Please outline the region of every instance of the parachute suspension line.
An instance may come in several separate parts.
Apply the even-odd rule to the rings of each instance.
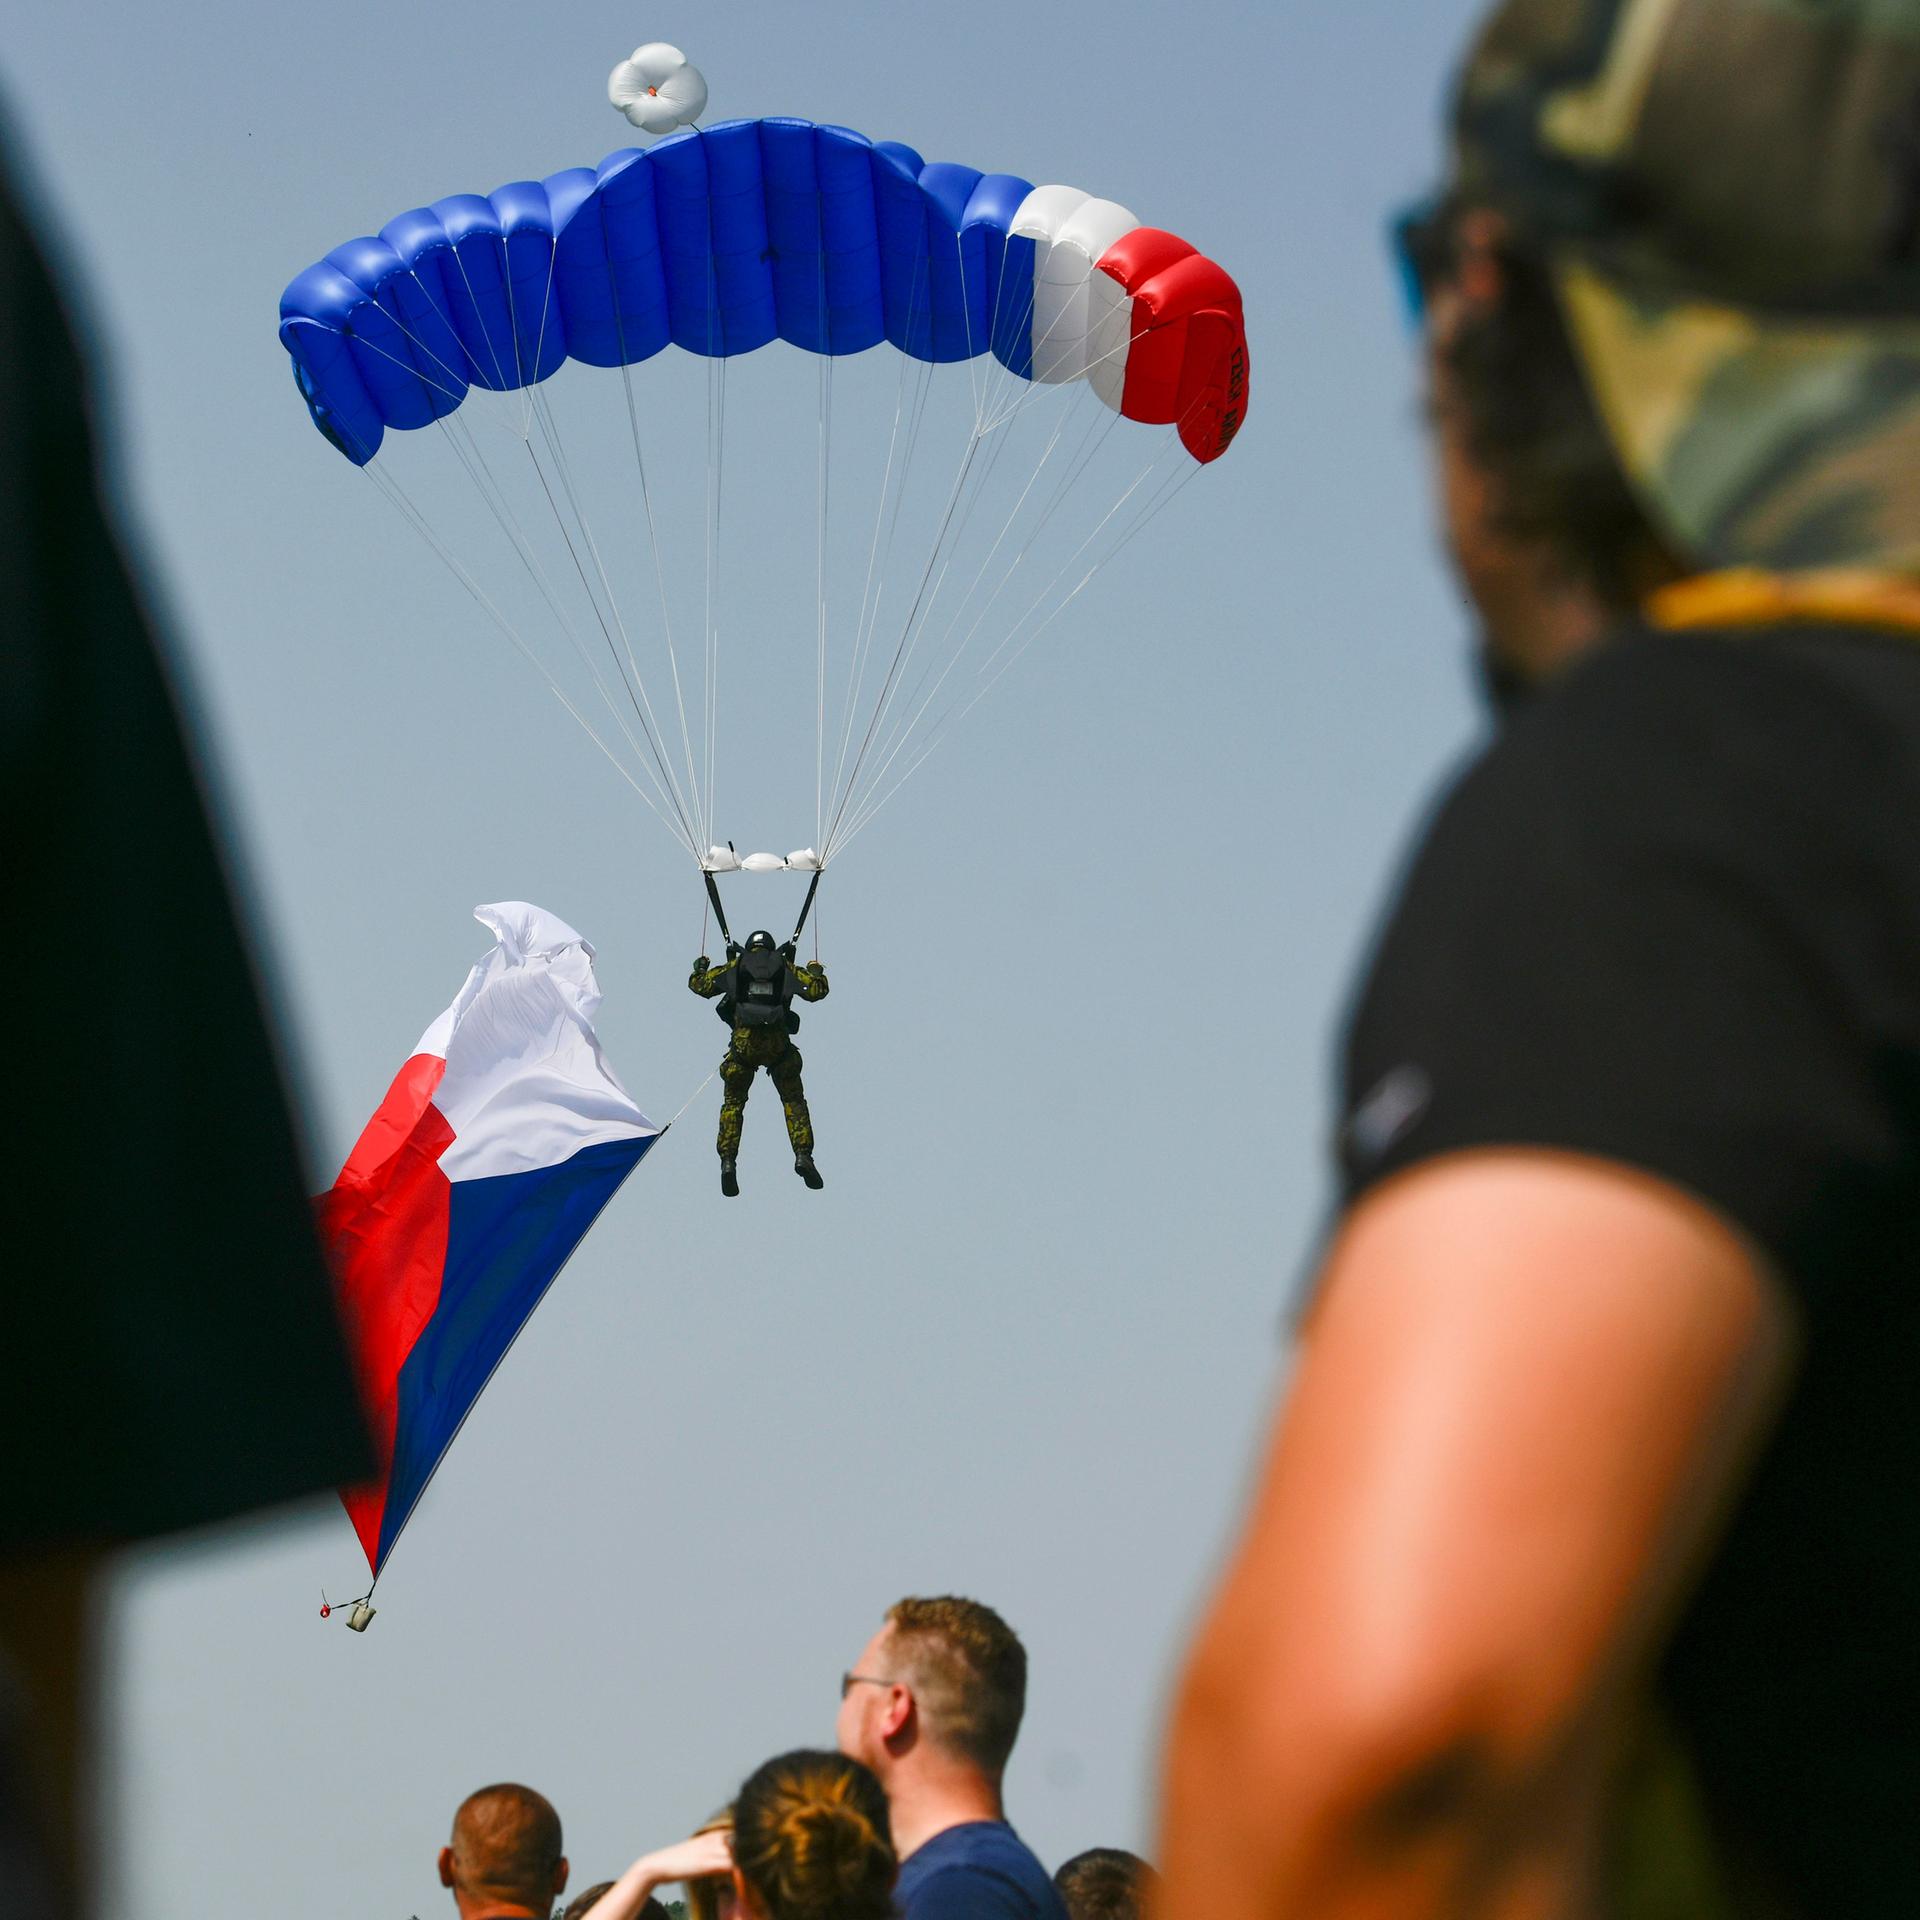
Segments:
[[[982,683],[972,694],[944,711],[910,760],[891,783],[880,790],[884,766],[869,785],[869,794],[845,833],[836,841],[836,852],[844,849],[911,777],[936,748],[950,726],[965,717],[1092,580],[1200,471],[1198,463],[1189,463],[1166,478],[1108,548],[1098,556],[1077,581],[1015,647],[1012,642],[1086,550],[1142,486],[1177,439],[1176,433],[1160,446],[1137,477],[1047,583],[991,655],[975,670]]]
[[[826,687],[828,644],[828,606],[826,574],[830,476],[832,382],[833,362],[830,354],[822,354],[819,371],[817,559],[816,714],[816,825],[813,847],[820,847],[824,828],[824,751],[826,731]]]
[[[459,245],[455,244],[450,249],[458,267],[474,312],[480,319],[483,336],[493,362],[495,381],[494,390],[504,395],[508,384],[505,380],[498,353],[485,318],[485,310],[478,301],[465,265]],[[503,275],[506,267],[504,238],[501,243]],[[486,383],[482,372],[482,386]],[[476,371],[481,372],[476,361]]]
[[[696,803],[682,792],[660,737],[660,730],[613,587],[583,503],[546,389],[537,378],[551,303],[554,253],[550,248],[532,372],[518,361],[519,323],[514,310],[511,278],[507,282],[510,322],[514,330],[517,372],[522,376],[524,399],[522,438],[602,632],[617,672],[640,721],[663,784],[669,789],[690,842],[696,842]],[[532,442],[531,427],[537,423],[551,463],[593,565],[607,607],[604,615]],[[619,636],[619,651],[608,628],[607,614]]]
[[[669,657],[690,793],[699,801],[699,781],[670,614],[655,512],[651,496],[633,387],[632,370],[625,351],[624,327],[612,263],[607,272],[621,358],[621,370],[626,406],[656,582],[664,637]],[[699,819],[703,845],[711,843],[711,819]]]
[[[553,414],[551,400],[542,389],[531,389],[533,410],[567,501],[592,560],[632,676],[630,683],[624,670],[621,677],[644,723],[663,776],[673,790],[684,818],[691,813],[690,828],[698,825],[696,801],[682,793],[660,737],[661,731],[603,560],[578,488],[574,484],[572,467]],[[619,656],[615,657],[616,670],[620,668]]]
[[[717,711],[720,631],[719,600],[723,503],[726,394],[726,359],[718,355],[708,360],[708,460],[707,464],[705,617],[706,621],[705,739],[706,818],[710,823],[718,819],[715,798],[717,779]]]
[[[966,362],[973,405],[973,431],[978,434],[981,422],[981,378],[975,368],[976,351],[972,326],[971,304],[968,295],[964,230],[956,229],[954,236],[956,263],[960,285],[960,302],[967,351]]]
[[[831,794],[839,796],[866,674],[913,462],[931,388],[931,365],[901,354],[900,400],[904,403],[909,370],[917,383],[914,399],[906,405],[907,430],[898,461],[899,477],[894,487],[891,516],[887,511],[887,489],[895,468],[895,446],[901,415],[898,403],[886,466],[876,506],[874,535],[853,652],[848,671],[841,733]]]
[[[973,489],[958,517],[917,631],[908,645],[902,667],[920,650],[932,618],[932,610],[944,588],[947,576],[979,505],[985,496],[1011,436],[1002,435],[990,444],[987,459],[973,480]],[[992,555],[991,551],[937,642],[934,655],[923,664],[912,691],[905,698],[905,706],[914,708],[930,676],[939,664],[939,650],[950,637]],[[885,755],[900,724],[897,717],[882,739],[879,751]],[[979,415],[976,409],[975,438],[979,438]]]
[[[827,297],[824,200],[816,184],[814,217],[820,241],[816,259],[816,318],[819,353],[818,451],[816,686],[815,739],[816,801],[815,830],[811,845],[818,850],[824,829],[824,756],[826,737],[826,692],[829,632],[827,577],[827,537],[829,517],[833,375],[833,341]]]
[[[981,440],[977,429],[970,433],[930,550],[874,708],[819,850],[823,860],[830,855],[830,848],[879,725],[885,716],[922,604]],[[932,297],[930,260],[923,254],[920,273],[915,276],[915,289],[923,276],[927,284],[931,334]],[[907,337],[911,341],[914,304],[911,299]],[[876,597],[874,620],[877,627],[879,601]],[[929,338],[930,356],[935,343]]]
[[[538,673],[554,696],[644,802],[678,838],[679,828],[670,816],[640,784],[620,756],[614,752],[552,674],[550,669],[436,534],[416,505],[408,498],[393,477],[369,463],[361,468],[406,521],[444,564],[505,637]]]
[[[626,711],[614,697],[612,690],[561,604],[552,582],[500,486],[462,415],[453,415],[453,425],[444,419],[436,421],[447,443],[490,513],[547,606],[561,632],[584,668],[616,726],[624,736],[642,770],[655,785],[661,803],[672,807],[670,796],[655,777],[626,717]],[[559,694],[559,685],[543,661],[535,660],[546,683]],[[528,657],[535,657],[516,633],[515,642]],[[570,700],[561,695],[568,712],[578,715],[578,710]],[[398,484],[383,471],[380,477],[390,487]],[[596,732],[593,738],[602,751],[608,751]],[[633,776],[626,776],[631,786]]]
[[[847,791],[840,799],[826,838],[829,845],[819,850],[828,857],[837,831],[875,735],[890,706],[897,679],[931,581],[969,473],[981,443],[979,433],[970,433],[935,536],[872,715],[848,776]]]
[[[427,386],[458,403],[462,396],[460,390],[434,380],[419,369],[418,365],[403,359],[377,342],[356,334],[351,337],[356,345],[365,348],[399,366]],[[393,320],[397,330],[411,343],[421,345],[421,349],[437,360],[423,344],[418,342],[396,317],[388,315]]]
[[[932,619],[932,608],[945,584],[946,577],[978,506],[985,496],[1011,437],[1003,435],[990,444],[987,458],[975,479],[972,492],[960,516],[917,635],[908,650],[909,658],[920,648]],[[904,705],[914,708],[930,676],[938,667],[946,644],[964,614],[1006,532],[1003,526],[1001,538],[996,539],[934,645],[933,653],[923,664],[912,691],[905,696]],[[1035,470],[1035,478],[1046,463],[1072,409],[1071,405],[1060,408],[1060,421]],[[900,724],[897,718],[884,738],[880,750],[884,754]]]
[[[1051,436],[989,550],[980,563],[935,646],[933,654],[906,704],[913,709],[910,719],[896,723],[880,749],[884,762],[890,763],[913,730],[927,706],[959,663],[978,628],[1026,556],[1024,548],[1004,573],[957,649],[948,656],[945,646],[977,594],[981,581],[1058,446],[1074,411],[1071,405],[1062,407]],[[926,682],[943,656],[946,660],[929,690]],[[1008,443],[1004,438],[995,443],[995,453]]]
[[[716,790],[718,753],[717,720],[719,653],[720,522],[723,503],[726,358],[724,335],[715,337],[720,315],[717,257],[713,223],[712,192],[706,195],[707,248],[706,337],[708,417],[703,699],[705,814],[710,829],[717,820]],[[704,128],[694,128],[709,186],[712,178]]]
[[[464,414],[456,413],[452,416],[466,447],[448,426],[447,416],[438,416],[436,421],[478,492],[543,597],[559,625],[587,669],[596,689],[637,756],[642,752],[640,742],[635,738],[609,688],[580,643],[572,623],[561,608],[550,579],[532,549],[532,545],[472,434],[471,427]],[[564,449],[558,442],[557,428],[551,419],[550,406],[542,410],[544,397],[519,354],[519,326],[514,310],[510,279],[507,286],[510,326],[514,334],[516,374],[520,377],[525,398],[517,431],[518,436],[532,454],[530,427],[537,415],[541,419],[543,436],[548,440],[549,451],[557,470],[564,469],[563,482],[583,534],[593,554],[604,585],[606,579],[604,567],[600,565],[597,547],[593,542],[591,532],[572,486],[570,466],[566,464]],[[631,682],[615,655],[615,665],[620,674],[623,689],[641,720],[656,761],[662,760],[650,725],[651,713],[633,656],[630,641],[625,647],[634,678]],[[550,261],[536,343],[533,373],[538,373],[539,360],[544,350],[544,340],[552,290],[552,265]],[[685,809],[678,796],[677,785],[669,775],[666,784],[656,783],[656,791],[671,805],[685,825]],[[389,315],[395,325],[411,343],[442,367],[446,366],[445,362],[411,332],[397,315]],[[572,543],[536,457],[534,464],[562,534],[572,552]],[[582,571],[582,584],[587,587],[588,597],[605,637],[606,623],[587,583],[576,552],[574,556],[577,571]],[[451,318],[434,306],[434,311],[443,321],[454,338],[460,341],[460,334],[452,327]],[[483,372],[462,340],[462,350],[477,374]],[[471,296],[471,285],[463,262],[458,263]],[[551,687],[558,687],[541,662],[541,669]],[[496,376],[502,378],[497,352],[493,352]],[[516,634],[516,642],[526,652],[525,641]],[[490,352],[494,350],[489,331],[486,335]],[[609,604],[613,605],[611,587],[607,585]],[[616,624],[620,620],[616,604],[613,608]],[[578,709],[568,700],[569,710],[578,714]],[[383,474],[381,478],[392,486],[391,477]],[[422,292],[432,306],[431,298],[422,286]],[[596,737],[596,742],[605,751],[605,743]],[[622,641],[626,641],[625,629],[621,626]],[[612,648],[611,636],[607,637],[610,652]],[[661,771],[669,771],[661,761]],[[687,837],[691,846],[693,836],[689,833]],[[638,698],[635,689],[635,683],[639,683]],[[397,360],[397,356],[387,354],[388,358]],[[649,778],[653,778],[652,770],[648,769]],[[416,273],[415,284],[420,285]]]
[[[1000,404],[1009,385],[1016,377],[995,351],[995,343],[1001,336],[1001,321],[1008,277],[1005,267],[1005,249],[1003,243],[1002,264],[995,301],[995,307],[987,343],[989,356],[993,361],[993,371],[984,406],[983,426]],[[1034,279],[1029,274],[1019,317],[1011,331],[1016,338],[1029,330],[1035,299]]]
[[[1026,534],[1019,552],[997,582],[957,646],[949,652],[948,643],[977,594],[993,558],[1020,513],[1035,480],[1049,462],[1075,405],[1084,409],[1090,389],[1083,378],[1074,382],[1075,392],[1028,483],[989,552],[978,568],[934,646],[911,693],[905,697],[906,717],[894,719],[871,756],[875,764],[861,793],[845,811],[856,824],[865,822],[867,803],[875,798],[886,771],[907,744],[942,687],[966,655],[982,625],[1026,561],[1060,507],[1093,462],[1120,417],[1102,404],[1094,409],[1072,457],[1067,462],[1046,505]],[[991,458],[954,538],[956,548],[975,504],[983,497],[986,481],[993,468]],[[992,422],[987,430],[1005,426],[1039,396],[1030,393]],[[1012,641],[1037,608],[1039,601],[1002,637],[1001,648]],[[831,836],[831,845],[822,851],[835,852],[845,845],[846,835]],[[1092,362],[1093,366],[1126,348],[1128,340]],[[909,655],[919,646],[927,624],[923,619],[921,632],[908,648]],[[945,579],[946,566],[935,583],[933,599],[937,598]],[[985,672],[1001,651],[998,647],[978,671]],[[1040,596],[1041,602],[1062,575],[1057,574]],[[1084,540],[1066,565],[1090,544]],[[1007,438],[1003,433],[995,446],[996,455]],[[1112,518],[1112,510],[1100,524],[1104,527]],[[920,756],[916,756],[910,764],[917,767]],[[935,725],[944,730],[944,717]],[[1124,494],[1113,510],[1124,504]]]
[[[681,823],[683,837],[699,858],[696,837],[651,721],[650,704],[628,681],[616,645],[579,553],[530,438],[525,443],[527,454],[600,628],[605,644],[632,702],[663,784],[672,792],[674,810]],[[617,624],[617,607],[612,610]]]
[[[637,759],[645,768],[645,754],[628,721],[623,705],[617,701],[564,609],[551,580],[463,417],[455,414],[451,427],[445,418],[436,423],[535,586]],[[663,803],[671,804],[666,791],[655,782]]]
[[[846,790],[842,781],[885,591],[885,585],[932,383],[932,364],[901,351],[901,376],[886,465],[876,505],[875,528],[847,680],[841,735],[831,793],[835,802],[835,819]],[[905,338],[911,340],[918,307],[921,282],[926,279],[931,304],[930,274],[922,274],[923,258],[909,279],[910,295]],[[903,406],[909,423],[899,460],[899,477],[890,518],[887,512],[887,488],[893,476]],[[918,385],[911,407],[906,404],[908,366],[917,366]],[[823,858],[833,830],[830,822],[815,844]],[[882,523],[886,528],[884,549],[880,545]]]

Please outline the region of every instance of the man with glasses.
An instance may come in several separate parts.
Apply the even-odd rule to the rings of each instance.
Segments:
[[[1342,1218],[1327,1253],[1246,1529],[1187,1666],[1170,1731],[1160,1920],[1442,1916],[1888,1916],[1920,1913],[1919,1427],[1910,1410],[1920,1319],[1920,0],[1505,0],[1466,62],[1445,195],[1399,225],[1407,281],[1422,315],[1447,537],[1476,608],[1502,730],[1438,813],[1377,948],[1347,1039]]]
[[[1026,1653],[1019,1639],[994,1610],[970,1599],[909,1597],[896,1603],[843,1681],[836,1733],[840,1751],[868,1766],[887,1793],[893,1842],[901,1863],[894,1899],[901,1920],[1067,1920],[1047,1872],[1005,1820],[1000,1785],[1025,1709]]]

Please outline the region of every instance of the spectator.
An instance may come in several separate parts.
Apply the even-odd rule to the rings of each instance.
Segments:
[[[1003,1817],[1002,1781],[1024,1710],[1027,1662],[1023,1644],[994,1610],[970,1599],[910,1597],[897,1602],[843,1681],[837,1733],[840,1750],[870,1767],[887,1794],[893,1837],[902,1862],[895,1899],[903,1920],[1065,1920],[1060,1900],[1044,1869]]]
[[[585,1920],[606,1894],[613,1891],[618,1883],[614,1881],[604,1881],[579,1893],[566,1907],[559,1920]],[[668,1910],[658,1899],[649,1896],[639,1910],[638,1920],[671,1920]]]
[[[892,1844],[887,1797],[871,1770],[840,1753],[800,1750],[767,1761],[744,1784],[735,1805],[734,1882],[740,1908],[752,1920],[892,1920],[898,1861]]]
[[[720,1886],[732,1886],[731,1819],[723,1815],[708,1822],[695,1836],[642,1856],[617,1880],[596,1891],[601,1896],[597,1904],[584,1910],[596,1920],[650,1920],[649,1910],[665,1911],[653,1896],[657,1888],[680,1881],[688,1885],[690,1915],[730,1914],[732,1898],[716,1895],[716,1875]]]
[[[452,1890],[461,1920],[547,1920],[568,1879],[560,1819],[550,1802],[532,1789],[512,1782],[482,1788],[467,1797],[456,1812],[450,1843],[439,1852],[438,1868],[441,1884]]]
[[[715,1875],[690,1877],[685,1884],[688,1920],[736,1920],[737,1906],[730,1870],[723,1870]],[[734,1808],[729,1804],[717,1812],[695,1830],[695,1836],[716,1832],[731,1836],[734,1822]]]
[[[1913,1369],[1920,1337],[1920,587],[1920,0],[1503,0],[1466,61],[1442,197],[1400,225],[1408,288],[1420,298],[1448,535],[1508,707],[1501,730],[1435,817],[1358,995],[1347,1047],[1343,1203],[1242,1540],[1198,1639],[1172,1720],[1163,1920],[1330,1920],[1334,1915],[1909,1916],[1920,1913],[1920,1508]]]
[[[1072,1857],[1056,1871],[1053,1882],[1066,1908],[1068,1920],[1140,1920],[1159,1877],[1147,1861],[1126,1849],[1093,1847]]]

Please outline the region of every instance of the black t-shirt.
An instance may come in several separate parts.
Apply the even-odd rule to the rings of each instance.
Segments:
[[[1804,1348],[1779,1422],[1669,1648],[1661,1679],[1667,1717],[1691,1756],[1724,1853],[1812,1916],[1920,1915],[1920,638],[1806,627],[1747,633],[1623,633],[1527,702],[1444,802],[1406,879],[1350,1025],[1341,1152],[1348,1200],[1389,1173],[1451,1150],[1504,1144],[1559,1147],[1640,1167],[1701,1197],[1767,1251],[1794,1298]]]

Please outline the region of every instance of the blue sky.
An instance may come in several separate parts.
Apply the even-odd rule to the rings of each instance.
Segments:
[[[676,40],[708,74],[714,117],[790,112],[1119,200],[1229,265],[1245,294],[1255,384],[1246,431],[1078,599],[828,877],[820,908],[833,994],[803,1033],[827,1191],[809,1196],[788,1172],[766,1091],[749,1111],[740,1202],[717,1194],[711,1086],[618,1198],[497,1379],[394,1556],[364,1639],[317,1620],[318,1590],[357,1591],[353,1537],[329,1505],[141,1555],[115,1590],[108,1799],[112,1912],[174,1920],[231,1887],[293,1919],[436,1910],[432,1855],[461,1794],[490,1778],[525,1778],[555,1798],[582,1885],[690,1827],[773,1750],[830,1736],[837,1676],[900,1592],[963,1590],[1001,1606],[1033,1652],[1031,1712],[1009,1783],[1012,1816],[1045,1857],[1147,1838],[1157,1725],[1172,1662],[1227,1529],[1283,1354],[1282,1316],[1324,1221],[1333,1044],[1344,995],[1412,824],[1472,732],[1462,613],[1432,533],[1412,353],[1381,239],[1388,212],[1434,177],[1444,79],[1474,9],[1459,4],[1160,8],[743,4],[645,16],[595,0],[557,11],[337,3],[318,16],[205,0],[168,13],[100,0],[12,24],[3,75],[37,177],[42,221],[80,285],[107,364],[116,468],[205,726],[288,1025],[323,1186],[406,1052],[484,946],[475,903],[526,897],[572,920],[600,949],[604,1044],[636,1096],[662,1119],[698,1088],[725,1036],[682,986],[702,920],[692,869],[375,492],[311,432],[273,332],[280,287],[327,248],[425,200],[592,161],[631,138],[603,97],[607,68],[645,38]],[[757,663],[813,619],[770,505],[746,495],[740,555],[727,570],[728,766],[745,845],[801,846],[812,830],[811,780],[791,833],[772,769],[811,763],[812,720]],[[813,469],[811,411],[760,420],[764,472]]]

